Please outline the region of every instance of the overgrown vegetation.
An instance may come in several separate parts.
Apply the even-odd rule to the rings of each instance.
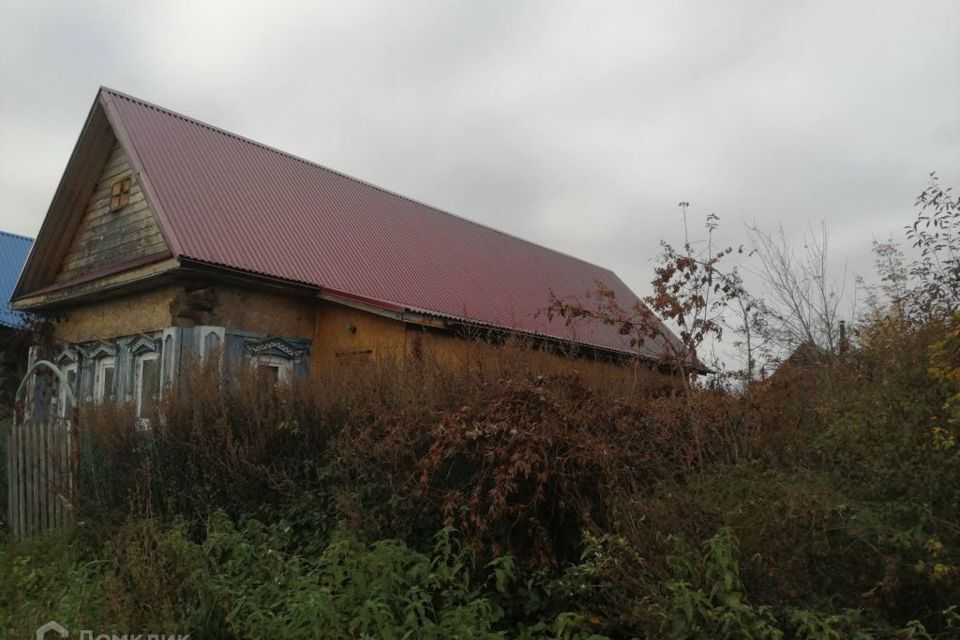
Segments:
[[[888,245],[877,246],[881,283],[861,317],[849,319],[849,335],[812,324],[840,322],[835,309],[825,320],[804,315],[805,332],[829,344],[806,344],[768,379],[758,379],[753,368],[732,382],[615,386],[577,373],[578,361],[547,360],[516,345],[500,345],[493,360],[452,369],[424,363],[362,363],[362,371],[317,371],[295,386],[269,390],[253,379],[222,386],[213,370],[197,370],[179,394],[167,394],[152,431],[139,430],[126,407],[87,410],[76,527],[34,542],[0,544],[0,627],[28,633],[51,618],[77,628],[123,633],[178,631],[199,638],[653,638],[859,639],[960,637],[960,322],[953,232],[925,233],[925,222],[950,230],[960,219],[956,200],[935,182],[921,199],[919,225],[910,233],[921,257],[913,264]],[[659,311],[686,327],[674,349],[688,364],[705,335],[720,332],[719,299],[762,344],[765,329],[734,270],[719,272],[727,248],[694,255],[688,239],[682,252],[668,248],[658,274]],[[652,340],[654,330],[602,293],[573,307],[560,300],[552,311],[575,319],[590,315]],[[779,316],[772,329],[781,340],[787,320]]]

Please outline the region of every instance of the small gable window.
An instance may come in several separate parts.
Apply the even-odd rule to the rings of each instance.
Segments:
[[[111,192],[110,204],[109,208],[111,212],[116,212],[123,208],[129,203],[131,187],[131,177],[126,177],[112,185]]]

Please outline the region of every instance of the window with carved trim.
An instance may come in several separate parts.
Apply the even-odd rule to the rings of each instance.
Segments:
[[[109,357],[111,358],[100,358],[97,362],[96,368],[93,379],[93,400],[98,403],[105,402],[113,402],[116,398],[116,394],[114,391],[114,381],[116,380],[117,364],[117,358]]]
[[[134,389],[136,413],[141,425],[149,428],[149,418],[155,412],[160,390],[160,366],[159,355],[155,352],[146,352],[137,356],[135,360],[135,384]]]
[[[286,383],[290,378],[292,373],[292,362],[288,359],[272,355],[261,354],[253,357],[252,362],[258,379],[269,385],[273,385]]]
[[[77,363],[73,362],[61,367],[66,381],[61,381],[59,389],[59,402],[60,416],[67,419],[71,419],[74,407],[73,400],[77,391],[77,383],[79,372]],[[73,394],[68,393],[68,388],[73,393]]]
[[[129,203],[132,181],[130,177],[126,177],[112,185],[111,190],[111,196],[109,206],[110,212],[115,212],[125,207]]]
[[[115,401],[115,383],[116,361],[115,357],[104,357],[97,360],[95,369],[94,390],[94,398],[97,403],[110,402]]]

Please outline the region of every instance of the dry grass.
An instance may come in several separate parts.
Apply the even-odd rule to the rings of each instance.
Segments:
[[[697,466],[708,450],[707,461],[734,462],[744,448],[739,431],[747,405],[741,398],[710,390],[686,396],[675,381],[648,370],[603,366],[509,342],[498,346],[473,342],[455,364],[425,357],[414,360],[384,359],[314,367],[308,377],[272,389],[245,370],[224,380],[215,367],[189,366],[176,390],[167,389],[149,431],[139,429],[128,406],[87,408],[82,417],[87,433],[84,460],[83,511],[87,518],[119,522],[130,510],[164,517],[179,515],[200,523],[218,508],[238,516],[294,503],[313,491],[329,495],[339,517],[373,536],[426,536],[445,524],[461,528],[475,547],[491,555],[510,550],[541,564],[577,557],[581,531],[608,528],[619,496]]]

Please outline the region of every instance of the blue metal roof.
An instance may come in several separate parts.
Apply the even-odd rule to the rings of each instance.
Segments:
[[[0,231],[0,325],[12,327],[18,327],[24,324],[25,317],[21,314],[12,310],[9,303],[12,294],[33,242],[31,238]]]

